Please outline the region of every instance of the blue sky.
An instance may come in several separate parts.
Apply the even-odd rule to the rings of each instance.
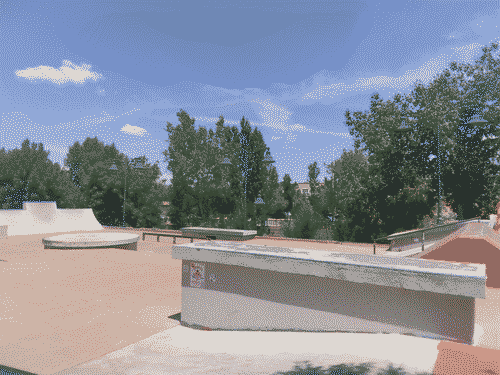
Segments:
[[[43,143],[51,160],[62,165],[69,146],[95,136],[106,144],[114,142],[118,150],[133,158],[144,154],[150,163],[159,162],[163,179],[172,179],[162,153],[167,147],[166,121],[178,125],[177,113],[182,109],[197,120],[195,125],[213,129],[219,116],[224,115],[226,125],[238,125],[243,115],[261,131],[274,159],[280,181],[287,172],[294,182],[307,182],[308,165],[316,161],[320,169],[319,180],[329,177],[324,166],[339,158],[344,149],[353,149],[353,141],[345,124],[344,111],[369,110],[370,96],[377,90],[385,101],[396,93],[408,93],[417,79],[427,84],[453,61],[472,63],[482,54],[481,47],[500,40],[499,1],[414,1],[269,1],[122,1],[34,1],[2,2],[0,16],[2,35],[0,39],[0,148],[20,148],[23,139]]]

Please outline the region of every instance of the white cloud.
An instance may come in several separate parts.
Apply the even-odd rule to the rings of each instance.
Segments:
[[[481,51],[482,45],[478,43],[475,43],[459,47],[452,48],[452,53],[447,52],[432,58],[422,63],[415,69],[408,69],[401,75],[397,77],[383,76],[378,76],[366,78],[360,78],[352,84],[347,84],[342,82],[330,84],[321,84],[317,82],[308,88],[306,94],[302,96],[302,100],[309,99],[318,100],[327,97],[333,98],[350,93],[361,91],[386,88],[390,89],[399,90],[412,89],[414,83],[418,80],[425,84],[431,81],[446,68],[449,68],[450,62],[455,61],[465,63],[473,63],[474,59]]]
[[[87,64],[83,64],[79,67],[68,60],[64,60],[63,65],[59,68],[55,68],[48,66],[41,66],[34,68],[28,68],[24,70],[19,70],[15,72],[16,76],[27,79],[31,81],[35,81],[40,80],[45,81],[49,81],[56,84],[61,85],[69,82],[77,84],[82,84],[88,80],[92,80],[96,81],[104,76],[100,74],[90,71],[91,66]]]
[[[121,128],[121,132],[122,131],[129,134],[142,136],[146,134],[147,132],[146,130],[140,127],[134,126],[127,124],[125,126]]]

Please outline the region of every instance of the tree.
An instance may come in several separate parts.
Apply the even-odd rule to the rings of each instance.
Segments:
[[[498,193],[495,183],[498,173],[498,166],[493,164],[495,153],[498,160],[498,128],[499,108],[495,105],[499,92],[490,88],[498,86],[498,62],[491,57],[491,49],[485,48],[483,57],[473,66],[452,64],[454,75],[447,69],[426,86],[417,82],[412,92],[404,97],[398,95],[391,101],[383,102],[377,94],[373,95],[370,111],[364,113],[356,112],[353,117],[346,111],[347,125],[351,127],[350,133],[356,137],[355,148],[363,142],[370,162],[371,174],[380,180],[370,200],[375,204],[385,231],[390,232],[403,228],[410,229],[415,228],[426,214],[432,215],[432,208],[441,200],[450,201],[454,211],[460,211],[463,218],[486,214],[491,211]],[[472,126],[468,124],[473,114],[482,114],[489,123]],[[390,211],[406,213],[410,220],[402,221]]]
[[[178,114],[181,124],[174,130],[171,124],[167,125],[167,130],[170,134],[169,139],[170,143],[169,150],[164,153],[169,164],[169,169],[173,171],[181,170],[185,179],[189,181],[189,188],[185,193],[190,195],[190,200],[188,220],[205,225],[212,218],[216,215],[224,215],[231,213],[230,225],[239,228],[243,228],[244,220],[241,216],[245,211],[239,209],[245,199],[245,186],[247,190],[246,199],[247,207],[247,216],[254,217],[256,212],[255,208],[252,203],[263,190],[268,177],[268,173],[262,162],[265,153],[269,153],[269,149],[265,145],[262,135],[256,128],[252,132],[249,122],[243,117],[240,123],[241,127],[241,132],[235,127],[230,128],[224,126],[224,118],[220,115],[215,134],[211,129],[207,135],[206,128],[200,127],[197,133],[194,129],[194,119],[190,119],[186,112],[182,111]],[[228,158],[231,164],[227,166],[222,164],[223,158]],[[248,167],[249,174],[245,176],[245,171]],[[251,226],[255,227],[255,219]],[[177,195],[180,200],[180,191]]]
[[[269,173],[269,178],[263,189],[263,198],[265,202],[266,213],[268,218],[277,219],[282,219],[286,218],[285,209],[288,205],[288,201],[286,200],[282,191],[280,183],[278,181],[278,175],[275,167],[271,167]]]
[[[498,99],[499,69],[500,61],[493,58],[491,52],[499,46],[493,43],[492,47],[483,48],[484,55],[472,65],[451,63],[451,71],[447,69],[441,74],[427,87],[417,83],[411,98],[413,104],[416,108],[415,112],[421,124],[429,144],[441,151],[440,172],[437,165],[431,166],[433,173],[441,175],[441,184],[443,188],[443,197],[450,201],[454,211],[458,212],[460,218],[471,218],[480,215],[484,218],[489,212],[493,212],[498,191],[494,191],[494,181],[498,171],[498,165],[493,162],[499,151],[498,132],[499,116]],[[470,124],[473,115],[481,115],[488,122]],[[439,179],[433,178],[433,188],[437,191],[436,181]],[[438,164],[435,158],[433,164]],[[433,138],[434,143],[428,139]]]
[[[160,218],[161,210],[163,190],[158,180],[160,175],[160,170],[156,162],[152,165],[148,163],[145,156],[134,158],[129,163],[127,157],[124,165],[127,176],[126,184],[125,217],[126,223],[135,228],[165,228],[164,221]],[[120,199],[124,196],[120,194]]]
[[[0,151],[0,201],[3,209],[21,209],[24,201],[55,201],[59,208],[85,208],[84,198],[78,189],[74,187],[68,174],[60,168],[59,164],[51,162],[48,158],[49,152],[43,150],[43,144],[32,143],[30,148],[30,142],[27,138],[22,144],[20,149],[16,149],[6,152],[3,147]]]
[[[375,202],[370,202],[368,198],[373,195],[373,191],[378,186],[372,187],[373,183],[370,179],[370,173],[368,160],[361,150],[357,149],[348,151],[344,150],[340,158],[327,166],[332,179],[328,188],[333,190],[330,202],[331,205],[329,209],[336,217],[334,225],[335,233],[335,239],[342,241],[367,242],[375,232],[374,228],[378,223],[379,218],[376,214],[373,208]]]
[[[125,220],[128,225],[146,227],[159,227],[163,225],[160,217],[161,191],[156,184],[160,172],[157,164],[150,166],[144,156],[132,159],[130,163],[126,156],[118,152],[114,144],[110,145],[105,145],[96,138],[87,138],[81,145],[77,141],[70,148],[65,163],[68,168],[73,183],[81,192],[85,198],[86,206],[92,208],[97,219],[103,225],[121,226],[123,222],[123,210],[125,210]]]
[[[241,129],[239,136],[239,140],[241,146],[239,154],[239,168],[242,173],[246,193],[244,197],[245,201],[247,216],[245,220],[249,218],[255,219],[255,207],[254,203],[264,186],[267,176],[267,172],[266,167],[263,161],[265,155],[270,155],[269,149],[265,144],[261,133],[256,127],[251,133],[251,128],[249,122],[243,117],[240,123]],[[255,229],[256,224],[255,220],[252,220],[252,228]]]
[[[283,180],[280,184],[283,192],[283,196],[286,202],[287,202],[285,207],[284,210],[285,213],[289,213],[292,211],[294,204],[294,198],[297,193],[298,185],[298,183],[294,182],[296,183],[291,184],[291,179],[289,175],[290,174],[285,174],[283,178]]]
[[[173,173],[170,205],[168,211],[171,222],[174,229],[178,229],[189,224],[193,216],[197,216],[199,202],[194,191],[194,185],[196,177],[202,168],[202,151],[197,143],[199,138],[194,127],[195,118],[190,118],[186,112],[181,109],[177,114],[180,124],[175,127],[168,121],[166,130],[169,134],[169,147],[163,153],[168,164],[168,169]]]
[[[308,176],[310,180],[308,180],[311,191],[310,190],[309,200],[315,212],[326,219],[330,214],[332,210],[331,204],[329,204],[328,195],[334,192],[327,188],[331,185],[331,181],[325,178],[323,186],[321,186],[317,180],[320,170],[317,166],[317,162],[315,162],[308,166],[309,172]]]
[[[298,193],[293,195],[293,205],[291,210],[292,222],[285,222],[283,225],[283,232],[286,237],[309,239],[315,238],[319,229],[321,229],[324,223],[314,211],[307,197],[302,194]]]

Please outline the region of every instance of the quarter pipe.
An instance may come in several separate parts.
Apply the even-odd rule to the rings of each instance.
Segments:
[[[103,229],[102,225],[98,222],[90,208],[84,209],[58,209],[55,202],[23,202],[23,209],[0,210],[0,226],[7,226],[7,236],[27,235],[78,231],[95,231]]]

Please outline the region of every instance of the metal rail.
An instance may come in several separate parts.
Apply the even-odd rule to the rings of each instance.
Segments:
[[[416,234],[422,232],[422,252],[424,251],[425,233],[431,230],[435,230],[439,228],[443,228],[453,226],[465,225],[467,223],[476,221],[479,222],[481,221],[480,216],[476,218],[459,221],[455,221],[451,223],[444,224],[431,227],[427,228],[411,230],[403,232],[396,233],[375,239],[373,241],[374,251],[374,255],[376,250],[376,243],[375,241],[385,239],[391,241],[391,246],[390,244],[389,250],[392,248],[394,240],[412,237]]]

